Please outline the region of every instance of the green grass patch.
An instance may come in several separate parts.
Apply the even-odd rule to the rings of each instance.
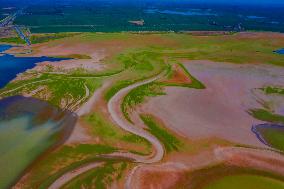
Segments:
[[[278,186],[273,184],[278,183],[282,186],[284,180],[283,176],[270,172],[248,168],[233,166],[222,164],[218,164],[216,165],[211,165],[207,167],[195,171],[188,174],[191,188],[194,189],[226,189],[230,188],[235,189],[249,189],[256,188],[265,189],[270,186]],[[187,188],[189,181],[183,187],[182,183],[180,188]]]
[[[179,63],[178,64],[188,76],[190,78],[192,83],[187,85],[188,87],[196,89],[204,89],[206,88],[204,84],[202,83],[189,73],[189,72],[183,64]]]
[[[273,123],[284,124],[284,116],[277,114],[272,113],[264,109],[253,109],[249,111],[249,114],[253,116],[255,118],[259,120],[268,122]]]
[[[148,141],[141,137],[133,134],[127,133],[122,130],[105,119],[98,113],[92,113],[92,114],[85,116],[84,119],[87,123],[91,125],[91,132],[92,132],[94,136],[99,136],[104,143],[111,144],[115,144],[120,141],[123,142],[132,143],[140,146],[144,146],[147,150],[147,153],[149,149],[150,151],[151,145]]]
[[[73,105],[78,101],[86,97],[86,86],[89,90],[91,95],[97,88],[101,87],[101,80],[97,79],[92,79],[70,78],[62,76],[58,76],[60,77],[54,78],[53,82],[51,82],[47,83],[48,90],[51,92],[51,97],[47,100],[52,104],[61,107],[62,101],[64,98],[66,102],[70,106],[71,105]],[[85,102],[88,98],[88,97],[82,101],[79,105]],[[47,78],[51,78],[53,77],[49,77]]]
[[[92,59],[92,57],[88,55],[80,54],[69,54],[71,55],[54,56],[52,57],[59,58],[63,58],[78,59]]]
[[[134,81],[127,80],[123,80],[121,81],[116,82],[106,93],[105,92],[104,98],[108,101],[118,92],[122,89],[134,83]]]
[[[196,89],[204,89],[206,88],[204,84],[198,80],[192,75],[189,72],[186,68],[182,63],[176,63],[177,65],[181,67],[181,68],[185,74],[191,81],[191,83],[174,83],[160,82],[158,83],[162,86],[167,86],[172,87],[170,86],[177,87],[184,87]],[[171,66],[169,64],[166,69],[166,73],[165,75],[167,79],[171,79],[174,73],[174,72]],[[177,61],[173,60],[171,61],[175,62]]]
[[[160,54],[155,52],[148,49],[137,49],[133,50],[123,54],[119,54],[115,59],[119,62],[124,66],[124,69],[128,69],[134,67],[134,69],[136,69],[142,71],[152,71],[154,68],[153,64],[157,64],[157,62],[163,62],[163,61],[160,56]]]
[[[167,152],[178,151],[182,144],[180,140],[175,137],[174,135],[169,132],[164,128],[161,127],[155,120],[152,116],[148,115],[140,115],[141,118],[145,124],[146,126],[147,124],[148,128],[147,130],[156,137],[157,137],[158,140],[162,142]]]
[[[47,90],[44,95],[39,93],[34,96],[41,99],[44,96],[43,100],[47,101],[53,105],[59,107],[63,106],[62,100],[65,100],[66,104],[66,107],[76,105],[77,101],[78,101],[84,98],[78,106],[85,102],[88,98],[86,98],[86,87],[88,88],[91,95],[101,84],[102,80],[98,78],[75,78],[67,77],[64,75],[43,74],[39,77],[36,76],[31,79],[18,81],[16,82],[10,83],[4,88],[0,90],[0,94],[3,92],[8,91],[12,89],[18,88],[18,90],[2,95],[3,97],[15,95],[20,95],[25,92],[27,93],[32,91],[40,87],[45,86]],[[37,82],[42,81],[44,82]]]
[[[158,74],[167,67],[160,53],[155,52],[150,49],[136,49],[126,53],[118,55],[115,59],[115,61],[119,62],[123,66],[123,70],[128,70],[130,74],[126,73],[129,79],[117,81],[105,94],[105,99],[108,101],[120,90],[130,85],[143,80],[154,76]]]
[[[78,176],[63,186],[62,189],[77,188],[93,188],[102,189],[109,188],[112,182],[121,178],[123,171],[127,168],[127,164],[126,162],[116,163],[109,162],[102,166],[82,174]]]
[[[129,116],[129,111],[130,111],[137,105],[143,103],[147,96],[148,97],[153,97],[167,94],[163,91],[163,89],[160,85],[153,82],[152,83],[146,84],[138,87],[130,91],[125,97],[121,105],[121,109],[125,117],[128,121],[132,122]]]
[[[93,73],[88,70],[82,68],[79,68],[69,71],[67,77],[71,77],[75,78],[73,77],[88,78],[98,78],[109,77],[113,76],[122,72],[124,70],[108,70],[103,72],[99,72]],[[55,75],[61,75],[59,74],[52,74]]]
[[[32,35],[30,38],[31,43],[34,44],[42,43],[47,42],[53,40],[59,39],[67,37],[71,37],[80,34],[78,33],[51,33],[47,34],[40,34]],[[23,44],[27,43],[22,39],[19,37],[9,37],[7,38],[0,38],[0,42],[5,43]]]
[[[279,87],[267,86],[269,87],[262,88],[260,89],[264,91],[264,93],[270,95],[268,94],[273,94],[284,95],[284,88]]]
[[[10,37],[8,38],[0,38],[0,42],[5,43],[20,44],[25,44],[26,42],[22,39],[19,37]]]
[[[274,179],[256,175],[243,174],[241,175],[236,175],[226,176],[222,178],[211,183],[203,188],[204,189],[229,189],[227,188],[234,189],[250,189],[254,188],[261,189],[284,189],[284,182]]]
[[[81,33],[47,33],[45,34],[40,34],[32,35],[30,39],[31,43],[34,44],[42,43],[47,42],[53,40],[60,39],[68,37],[72,37]]]
[[[279,150],[284,151],[284,131],[279,129],[270,128],[266,128],[262,130],[261,133],[262,136],[268,144],[274,148]]]
[[[171,39],[177,42],[180,46],[174,50],[167,52],[168,56],[178,59],[199,60],[209,60],[217,62],[227,62],[240,64],[249,63],[257,63],[272,64],[276,65],[283,66],[284,57],[280,55],[273,53],[275,49],[279,49],[283,47],[284,43],[276,37],[272,37],[268,34],[267,36],[258,36],[257,32],[256,35],[258,37],[244,36],[240,36],[243,35],[238,33],[234,35],[206,36],[193,36],[185,34],[167,34],[163,35],[168,39]]]
[[[64,146],[58,150],[46,155],[43,159],[44,163],[35,164],[34,167],[30,173],[29,179],[25,188],[39,188],[41,189],[48,188],[54,181],[65,173],[74,169],[89,162],[98,161],[102,159],[95,157],[99,154],[107,154],[116,151],[116,149],[110,146],[97,144],[81,144],[76,146]],[[58,166],[63,166],[55,172],[53,170]]]

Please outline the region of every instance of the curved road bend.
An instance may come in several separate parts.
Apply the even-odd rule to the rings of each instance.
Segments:
[[[97,162],[95,163],[91,163],[87,165],[85,165],[74,170],[70,171],[66,173],[60,177],[53,183],[47,188],[50,189],[57,189],[61,188],[65,184],[70,181],[74,178],[83,173],[95,168],[99,167],[103,165],[103,162]]]
[[[106,155],[111,158],[112,157],[123,157],[130,158],[139,163],[154,163],[159,161],[163,158],[164,150],[163,146],[159,140],[149,133],[140,127],[138,127],[128,122],[124,117],[122,111],[121,113],[120,104],[121,100],[125,97],[125,95],[133,89],[138,87],[152,82],[160,78],[164,74],[162,73],[157,76],[148,80],[133,84],[121,90],[112,97],[108,103],[108,110],[112,118],[117,124],[121,128],[129,132],[137,135],[144,138],[150,142],[153,146],[156,152],[150,155],[151,156],[146,156],[138,155],[130,153],[118,152]],[[66,173],[57,179],[53,184],[48,187],[48,189],[57,189],[61,187],[68,182],[77,176],[85,172],[103,165],[103,163],[93,162],[94,163],[87,164]],[[130,179],[132,174],[127,177],[128,183]],[[101,95],[95,94],[95,98]],[[81,110],[81,113],[84,114],[84,111]],[[95,101],[94,99],[91,101]],[[130,172],[133,173],[135,171]],[[133,169],[136,170],[136,168]]]
[[[124,88],[118,92],[109,100],[108,105],[108,110],[112,118],[118,126],[122,128],[124,130],[144,138],[150,142],[153,146],[155,150],[155,153],[150,155],[150,157],[148,156],[138,155],[130,153],[117,152],[109,155],[110,156],[121,156],[129,158],[134,159],[135,162],[144,163],[154,163],[160,161],[163,157],[164,153],[164,149],[163,146],[159,140],[155,137],[146,131],[142,128],[136,126],[125,119],[122,112],[120,107],[121,105],[121,100],[132,90],[140,86],[150,83],[159,79],[163,74],[162,72],[161,74],[153,78],[140,82],[136,83],[125,88]]]

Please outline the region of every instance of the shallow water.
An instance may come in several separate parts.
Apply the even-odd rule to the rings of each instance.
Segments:
[[[18,96],[6,98],[0,101],[0,165],[1,169],[0,176],[0,188],[8,188],[23,172],[30,165],[44,152],[49,149],[58,145],[68,137],[76,121],[76,115],[70,112],[64,112],[52,106],[45,102],[36,99]],[[34,104],[31,108],[30,104]]]
[[[264,144],[273,148],[283,151],[284,149],[284,125],[276,124],[267,123],[263,124],[255,125],[252,127],[252,132],[255,133],[256,137]]]
[[[144,13],[153,14],[159,13],[164,14],[181,15],[186,16],[218,16],[217,14],[212,12],[209,10],[195,9],[191,9],[183,11],[171,10],[166,10],[152,9],[148,9],[144,11],[146,12]]]
[[[0,57],[0,88],[4,87],[7,83],[14,79],[17,75],[18,74],[23,72],[27,70],[28,69],[33,68],[36,64],[37,63],[47,61],[54,62],[63,60],[67,60],[62,58],[42,57],[17,57],[13,55],[2,53],[5,51],[11,48],[13,46],[7,45],[0,45],[0,53],[4,54]]]

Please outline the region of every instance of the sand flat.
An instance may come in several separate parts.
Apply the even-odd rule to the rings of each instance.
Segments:
[[[251,145],[261,147],[265,147],[257,139],[251,131],[252,124],[260,123],[260,121],[253,119],[246,111],[250,108],[255,108],[260,107],[256,100],[252,90],[267,85],[275,84],[277,85],[284,84],[284,69],[280,67],[261,65],[241,65],[226,63],[216,63],[208,61],[189,61],[184,63],[189,72],[206,85],[206,89],[200,90],[172,87],[166,89],[167,95],[153,98],[142,107],[142,111],[148,112],[161,118],[168,127],[191,139],[197,139],[215,136],[237,143]]]

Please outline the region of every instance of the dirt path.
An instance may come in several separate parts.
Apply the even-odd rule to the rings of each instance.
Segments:
[[[103,92],[105,89],[111,85],[111,81],[107,80],[109,81],[104,82],[104,83],[100,88],[96,90],[93,94],[88,100],[88,101],[83,104],[76,112],[77,115],[79,116],[83,116],[88,114],[91,113],[92,109],[98,101],[101,97],[102,99]],[[67,144],[75,144],[82,143],[90,141],[92,141],[92,137],[89,135],[87,130],[80,123],[80,121],[78,121],[75,126],[74,130],[73,131],[66,142],[64,143]]]
[[[155,150],[153,153],[148,156],[137,155],[130,153],[118,152],[110,154],[104,156],[111,158],[119,157],[123,157],[132,159],[136,162],[143,163],[148,163],[148,164],[157,162],[162,159],[164,154],[164,150],[163,146],[160,141],[143,129],[134,125],[129,123],[124,117],[121,111],[120,106],[121,101],[128,92],[135,88],[152,82],[160,78],[163,73],[148,80],[137,83],[129,86],[121,90],[115,95],[112,97],[108,103],[108,110],[112,118],[118,126],[127,131],[131,133],[135,134],[144,138],[150,142]],[[104,163],[95,162],[90,164],[82,166],[74,170],[68,172],[63,175],[54,182],[48,189],[57,189],[61,187],[69,181],[81,174],[85,172],[98,167]],[[83,115],[90,112],[92,107],[97,100],[97,99],[101,97],[103,90],[111,84],[107,82],[98,90],[94,94],[85,105],[82,106],[77,112],[78,115]],[[128,176],[128,180],[131,180],[131,175]]]
[[[51,79],[46,79],[44,80],[36,81],[22,85],[16,88],[6,91],[5,91],[1,93],[0,92],[0,96],[5,94],[13,92],[26,86],[31,85],[37,83],[51,81]]]
[[[50,189],[56,189],[60,188],[69,181],[76,177],[77,176],[92,169],[96,168],[103,165],[103,163],[94,162],[82,167],[80,167],[76,169],[66,173],[57,179],[52,185],[47,188]]]
[[[124,130],[131,133],[139,136],[144,138],[150,142],[155,150],[155,153],[150,155],[151,156],[142,156],[136,155],[129,153],[124,153],[120,152],[111,154],[111,156],[122,156],[134,159],[135,162],[146,163],[154,163],[160,161],[163,157],[164,153],[164,149],[163,146],[159,140],[155,137],[140,127],[138,127],[133,124],[132,124],[125,119],[122,112],[120,107],[122,99],[133,89],[138,87],[152,82],[160,78],[163,73],[159,75],[145,81],[139,82],[122,89],[111,98],[108,103],[108,110],[112,118],[116,124]]]
[[[107,80],[101,87],[96,90],[93,94],[76,112],[77,115],[79,116],[83,116],[88,114],[91,113],[92,109],[98,101],[101,97],[102,99],[103,92],[106,88],[110,86],[112,82],[109,80]],[[81,122],[77,122],[73,131],[66,142],[64,143],[67,144],[77,144],[81,142],[91,141],[92,139],[92,138],[88,133],[88,131],[79,123]],[[89,92],[85,94],[88,94],[89,96]]]
[[[105,89],[111,85],[111,82],[110,81],[106,81],[100,88],[95,91],[91,98],[89,98],[89,100],[76,111],[76,112],[78,116],[82,116],[87,114],[90,113],[92,108],[97,101],[102,97],[102,93]]]

